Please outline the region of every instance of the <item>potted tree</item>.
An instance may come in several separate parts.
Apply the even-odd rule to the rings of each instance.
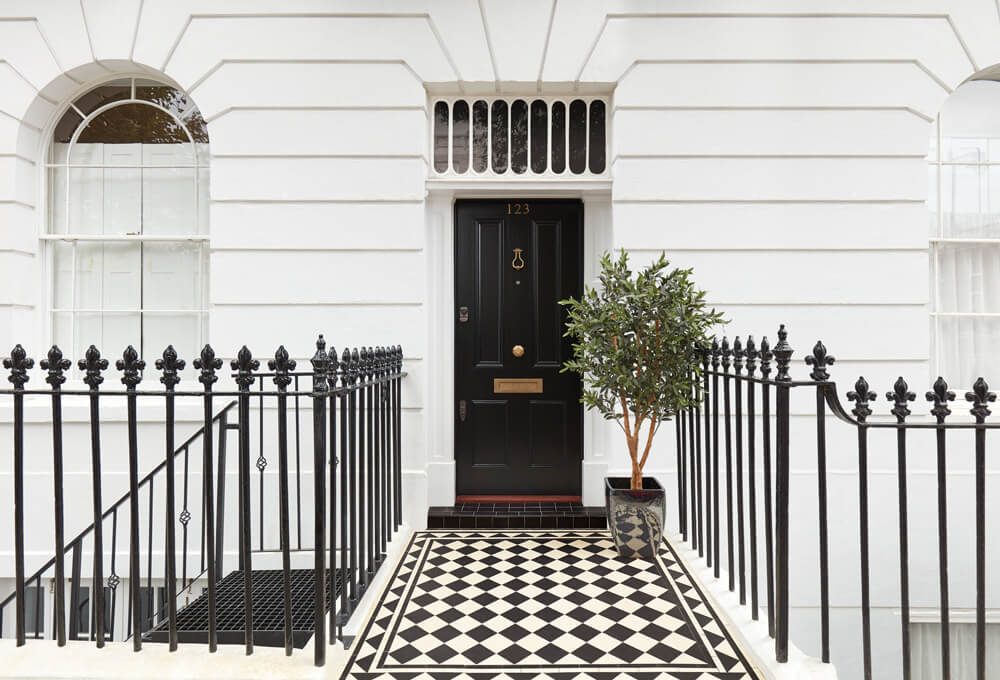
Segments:
[[[561,369],[581,374],[583,380],[582,401],[588,409],[596,409],[605,419],[614,421],[622,428],[631,465],[631,477],[607,477],[605,486],[609,528],[621,556],[652,558],[662,538],[665,504],[663,487],[655,478],[642,476],[659,425],[699,401],[701,380],[700,349],[709,340],[711,327],[725,322],[721,314],[705,305],[705,293],[694,286],[691,269],[671,268],[664,254],[637,274],[630,271],[627,252],[614,261],[607,252],[602,258],[598,288],[586,287],[582,298],[561,301],[567,308],[566,335],[573,339],[573,356]]]

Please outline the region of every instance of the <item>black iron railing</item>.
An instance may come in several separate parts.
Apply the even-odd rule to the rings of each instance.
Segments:
[[[92,614],[88,636],[101,648],[114,629],[114,604],[106,621],[105,586],[114,594],[121,579],[116,568],[120,520],[128,529],[127,637],[138,652],[156,616],[164,618],[170,650],[178,648],[178,594],[204,575],[207,580],[207,623],[204,638],[212,652],[218,647],[216,584],[224,577],[227,431],[238,432],[237,550],[243,582],[243,642],[249,655],[253,650],[253,553],[281,552],[283,638],[286,654],[293,652],[291,552],[313,553],[313,622],[315,664],[324,665],[326,643],[342,638],[343,628],[386,557],[388,543],[402,523],[401,384],[403,376],[401,347],[360,348],[338,354],[319,336],[309,372],[300,372],[284,347],[279,347],[264,373],[245,345],[231,363],[235,388],[215,389],[223,363],[208,344],[193,363],[201,390],[177,390],[185,363],[170,346],[155,363],[163,389],[139,390],[146,365],[130,345],[116,363],[124,389],[101,389],[109,363],[93,345],[78,363],[86,389],[64,389],[70,362],[55,345],[40,363],[48,388],[27,389],[34,362],[19,344],[3,362],[13,388],[0,391],[12,401],[15,592],[0,602],[0,637],[6,607],[13,605],[17,645],[26,644],[26,587],[42,588],[43,579],[53,579],[52,635],[61,647],[67,641],[65,555],[71,554],[69,639],[77,639],[85,627],[79,619],[82,556],[86,549],[93,553]],[[55,555],[32,574],[25,577],[24,512],[25,398],[34,395],[50,397],[53,471]],[[92,508],[67,507],[63,483],[64,433],[62,410],[64,397],[85,397],[89,405]],[[102,435],[102,407],[124,401],[127,413],[129,491],[106,509],[103,504],[102,466],[108,446]],[[163,404],[165,457],[140,479],[138,403]],[[302,441],[308,437],[300,426],[301,411],[312,413],[312,499],[312,543],[303,542]],[[166,613],[142,602],[141,577],[145,570],[147,598],[151,600],[155,535],[162,529]],[[196,397],[202,402],[202,428],[175,446],[176,399]],[[68,543],[63,539],[66,513],[93,513],[93,522]],[[264,479],[270,445],[278,450],[277,500],[267,498]],[[252,405],[257,405],[258,488],[251,483]],[[277,507],[279,545],[271,546],[265,541],[265,516],[272,518]],[[195,554],[189,551],[189,527],[193,511],[199,512],[200,538]],[[200,512],[193,502],[193,467],[201,464]],[[106,525],[111,523],[110,572],[105,581]],[[253,541],[252,495],[257,491],[258,541]],[[35,637],[40,637],[41,598],[35,597]],[[274,438],[267,438],[264,423],[274,416]],[[295,541],[292,536],[292,482],[295,489]],[[310,389],[300,389],[300,380],[309,378]],[[326,586],[327,573],[339,588]],[[182,510],[176,513],[178,485]],[[236,423],[229,421],[235,405]]]
[[[886,394],[890,418],[871,420],[877,395],[863,376],[845,396],[855,405],[848,413],[827,370],[835,361],[821,341],[804,360],[811,369],[808,380],[797,380],[790,373],[793,352],[782,325],[773,351],[765,337],[758,347],[750,336],[745,343],[723,339],[699,351],[703,377],[700,405],[676,416],[679,526],[682,536],[713,569],[718,579],[724,562],[730,591],[737,592],[742,605],[749,596],[752,619],[759,619],[761,603],[758,555],[764,556],[764,607],[778,662],[788,661],[789,629],[790,470],[792,463],[816,462],[816,476],[820,641],[822,661],[830,662],[830,551],[828,525],[827,414],[857,430],[858,521],[862,660],[865,679],[872,678],[872,658],[869,466],[877,452],[869,448],[872,431],[895,431],[902,667],[903,680],[911,678],[910,615],[911,528],[908,523],[907,444],[921,434],[933,432],[936,457],[939,605],[942,677],[950,678],[948,506],[947,502],[948,458],[960,452],[948,440],[960,431],[974,431],[976,552],[974,557],[977,680],[986,679],[986,502],[985,479],[986,433],[1000,430],[1000,422],[986,422],[996,396],[981,377],[964,396],[971,405],[972,420],[948,420],[955,395],[940,376],[926,395],[933,421],[907,421],[915,395],[901,376]],[[805,439],[790,442],[791,396],[794,389],[815,391],[815,446]],[[971,578],[972,574],[952,574],[951,578]],[[764,536],[760,546],[758,532],[762,527]],[[759,495],[758,478],[764,485]]]

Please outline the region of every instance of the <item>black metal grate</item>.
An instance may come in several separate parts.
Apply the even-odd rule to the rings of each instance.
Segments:
[[[253,570],[252,575],[252,607],[255,645],[280,647],[284,645],[284,627],[282,570]],[[243,576],[241,571],[233,571],[219,582],[216,589],[216,609],[218,640],[220,644],[242,644],[244,640]],[[313,597],[314,571],[307,569],[291,570],[291,601],[293,640],[295,648],[302,648],[313,635],[314,602]],[[178,611],[177,620],[178,640],[183,643],[207,643],[208,621],[208,592]],[[164,614],[164,621],[142,636],[144,640],[154,642],[167,642],[167,622]],[[340,594],[340,573],[336,573],[336,583],[331,583],[330,570],[326,572],[326,607],[329,612],[332,587],[335,598]]]

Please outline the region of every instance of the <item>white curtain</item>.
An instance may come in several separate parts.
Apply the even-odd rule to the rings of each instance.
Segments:
[[[912,680],[941,680],[943,676],[941,646],[941,623],[910,623]],[[974,623],[951,623],[949,627],[950,639],[950,680],[976,680],[976,627]],[[1000,678],[1000,624],[986,624],[986,678]]]

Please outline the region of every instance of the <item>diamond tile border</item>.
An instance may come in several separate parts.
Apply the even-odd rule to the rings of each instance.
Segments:
[[[607,531],[563,530],[473,531],[440,530],[415,532],[353,646],[341,680],[492,680],[496,679],[615,680],[638,678],[645,680],[758,680],[760,676],[670,544],[666,543],[655,561],[618,562]],[[602,599],[595,588],[615,589],[615,595]]]

